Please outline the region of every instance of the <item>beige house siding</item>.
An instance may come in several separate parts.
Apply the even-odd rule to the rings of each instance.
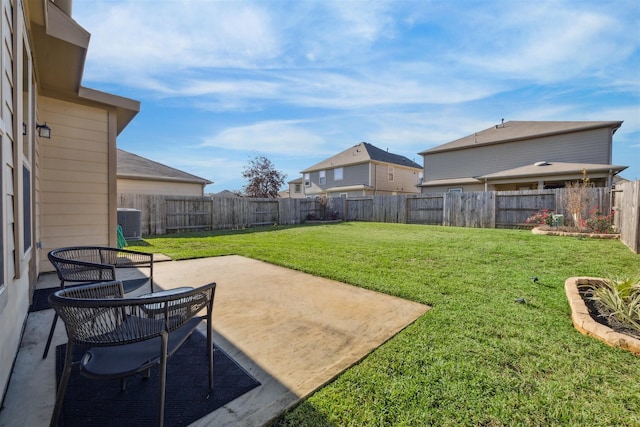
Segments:
[[[427,193],[431,194],[436,193],[445,193],[459,189],[465,192],[484,191],[485,189],[484,184],[449,184],[451,185],[434,186],[430,186],[427,188],[423,189],[423,193]]]
[[[293,198],[306,198],[304,183],[304,179],[300,179],[295,182],[290,182],[288,185],[288,191],[286,191],[287,195],[286,197]]]
[[[611,143],[610,129],[606,128],[592,130],[521,141],[467,148],[451,151],[428,154],[424,154],[424,173],[425,181],[449,178],[479,176],[530,164],[540,161],[547,161],[581,163],[597,163],[606,164],[610,163]],[[602,143],[609,140],[608,144]]]
[[[110,206],[109,185],[111,180],[115,181],[115,172],[109,170],[109,110],[80,105],[50,98],[41,98],[40,106],[42,118],[52,127],[52,138],[41,145],[41,219],[43,250],[41,256],[41,271],[51,270],[45,255],[50,250],[58,247],[77,245],[110,245],[110,225]]]
[[[5,0],[0,1],[0,38],[2,42],[0,49],[0,68],[2,75],[0,82],[0,140],[1,146],[0,170],[1,192],[2,244],[0,268],[0,396],[4,396],[27,314],[32,286],[31,280],[36,276],[28,270],[35,250],[33,243],[37,231],[33,226],[35,196],[33,192],[34,185],[34,117],[35,113],[32,59],[21,3]],[[26,225],[30,228],[32,239],[25,238],[25,204],[30,211],[30,220]],[[26,125],[27,135],[22,134],[22,122]],[[28,181],[23,180],[25,170],[29,176]],[[28,193],[29,199],[24,197]]]
[[[376,188],[376,195],[387,194],[419,193],[420,189],[417,187],[418,183],[418,171],[414,169],[406,168],[399,165],[395,165],[382,163],[370,163],[371,182],[371,186]],[[391,182],[389,169],[390,165],[393,169],[393,179]]]
[[[156,181],[119,178],[117,181],[118,195],[125,194],[163,195],[199,196],[203,196],[203,185],[192,183],[184,183],[164,181]]]
[[[0,69],[2,73],[0,80],[1,205],[2,231],[0,253],[0,393],[4,395],[27,316],[31,293],[36,284],[39,273],[52,270],[45,256],[51,248],[79,244],[115,245],[117,217],[116,204],[116,137],[140,110],[138,101],[82,87],[81,80],[90,35],[70,17],[71,1],[0,0]],[[51,139],[39,138],[36,125],[45,123],[51,128]]]

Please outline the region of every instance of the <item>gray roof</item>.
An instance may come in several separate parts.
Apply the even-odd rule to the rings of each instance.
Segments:
[[[307,173],[313,171],[328,169],[350,165],[370,162],[374,161],[413,168],[419,169],[423,169],[422,166],[404,156],[392,153],[378,148],[366,142],[359,142],[361,143],[347,149],[340,153],[300,172]]]
[[[622,124],[622,121],[509,121],[472,134],[451,142],[428,149],[419,153],[421,155],[467,148],[474,146],[495,144],[521,140],[532,139],[556,135],[602,128],[611,128],[614,133]]]
[[[117,178],[142,179],[202,184],[203,185],[212,184],[212,181],[185,172],[165,165],[123,150],[117,149]]]
[[[581,175],[584,170],[587,173],[607,173],[611,170],[614,175],[627,168],[627,166],[622,166],[603,164],[569,163],[563,162],[547,162],[541,161],[534,164],[497,172],[478,177],[480,179],[492,179],[511,178],[545,176],[570,174]]]

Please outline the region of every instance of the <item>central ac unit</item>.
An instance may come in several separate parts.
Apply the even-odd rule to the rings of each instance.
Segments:
[[[123,236],[128,240],[138,240],[142,239],[141,230],[141,211],[136,209],[126,208],[117,208],[117,217],[118,223],[122,228]]]

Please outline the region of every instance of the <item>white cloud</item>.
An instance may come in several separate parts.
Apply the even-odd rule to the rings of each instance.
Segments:
[[[144,79],[169,72],[206,67],[253,67],[257,63],[277,56],[279,52],[279,40],[269,16],[259,4],[239,3],[235,2],[179,1],[164,2],[160,1],[104,2],[92,1],[90,6],[83,4],[80,16],[73,15],[92,35],[88,58],[88,79],[107,79],[115,73],[122,73],[121,77],[135,84],[137,79]]]
[[[268,121],[249,125],[225,129],[216,135],[205,139],[203,146],[215,147],[227,149],[260,153],[292,155],[306,155],[313,147],[314,153],[323,143],[323,138],[309,131],[294,121]]]

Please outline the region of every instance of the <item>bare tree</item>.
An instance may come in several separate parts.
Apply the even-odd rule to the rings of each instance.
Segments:
[[[285,182],[286,174],[276,170],[274,166],[270,160],[264,156],[257,156],[250,160],[242,174],[243,178],[247,180],[247,184],[242,188],[248,197],[265,198],[277,198],[279,190]]]
[[[563,197],[563,203],[566,211],[570,214],[575,227],[582,227],[582,215],[588,204],[588,189],[593,186],[586,174],[586,170],[583,170],[583,176],[580,181],[570,182],[567,183]]]

